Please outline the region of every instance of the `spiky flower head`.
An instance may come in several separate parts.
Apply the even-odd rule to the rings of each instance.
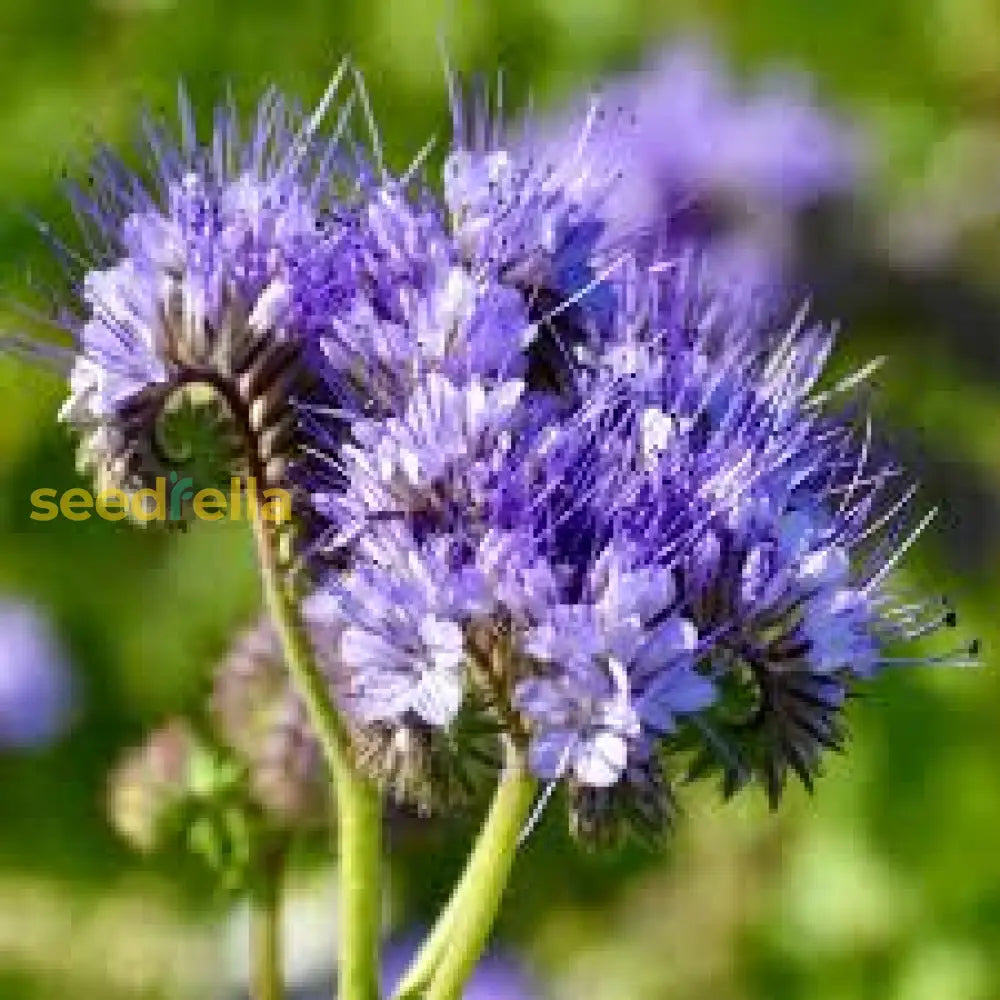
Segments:
[[[300,555],[314,574],[317,646],[355,740],[356,761],[387,791],[429,810],[469,784],[468,763],[494,765],[497,746],[524,759],[550,794],[565,786],[573,829],[588,842],[609,842],[629,829],[658,836],[674,817],[674,776],[720,767],[727,793],[756,778],[776,803],[792,772],[810,786],[826,749],[841,745],[843,706],[854,685],[893,661],[886,644],[918,637],[951,621],[950,613],[892,596],[892,573],[929,519],[904,527],[912,492],[850,401],[869,368],[828,389],[819,388],[833,335],[802,312],[781,318],[770,297],[752,294],[719,265],[712,228],[689,227],[683,247],[659,237],[662,203],[649,223],[615,226],[614,199],[635,182],[608,157],[641,121],[635,96],[627,127],[592,104],[570,141],[512,140],[488,100],[471,104],[452,87],[457,130],[445,165],[443,204],[416,180],[421,157],[399,178],[387,173],[379,155],[343,161],[277,98],[265,99],[249,140],[240,141],[231,112],[220,115],[212,145],[198,147],[186,114],[179,144],[154,131],[152,187],[105,157],[95,193],[77,199],[100,253],[78,282],[77,348],[66,415],[87,431],[83,460],[112,481],[131,487],[163,466],[162,418],[184,401],[203,425],[207,394],[236,435],[240,469],[265,483],[285,480],[290,458],[304,518]],[[274,641],[259,633],[236,652],[246,669],[229,672],[216,703],[231,744],[256,766],[275,733],[283,779],[306,780],[314,761],[287,740],[300,726],[296,707],[269,686]],[[747,110],[715,97],[709,103],[731,131]],[[337,200],[333,161],[355,171],[348,201]],[[266,702],[263,731],[250,718]],[[262,798],[284,786],[263,781]]]
[[[693,741],[699,748],[692,774],[720,766],[727,795],[755,778],[776,806],[790,773],[811,788],[825,751],[842,747],[844,736],[843,709],[855,685],[888,665],[927,662],[963,663],[976,658],[976,644],[936,657],[890,656],[893,647],[955,624],[955,614],[936,600],[903,600],[893,589],[893,575],[904,555],[934,517],[909,515],[916,490],[879,442],[851,396],[872,366],[823,391],[818,383],[833,345],[832,333],[798,315],[782,336],[731,333],[718,343],[691,341],[684,329],[673,326],[677,304],[657,296],[638,335],[627,335],[625,355],[668,358],[669,364],[629,368],[628,402],[622,402],[623,426],[632,425],[660,497],[681,480],[704,488],[684,507],[697,515],[673,521],[685,530],[673,568],[680,609],[702,635],[710,636],[699,668],[718,685],[717,703],[699,718]],[[707,459],[694,478],[677,477],[677,458],[703,449]],[[643,509],[633,524],[649,531],[649,496],[641,491]],[[608,353],[621,358],[621,346],[612,346]]]
[[[401,415],[359,419],[338,464],[345,477],[342,493],[324,500],[335,534],[351,552],[349,573],[330,585],[347,623],[340,652],[348,680],[349,711],[396,734],[396,747],[409,746],[409,729],[449,734],[464,710],[474,711],[522,749],[536,775],[551,787],[567,784],[574,830],[589,840],[606,843],[630,827],[645,835],[662,833],[675,813],[670,779],[696,745],[695,773],[721,765],[727,792],[757,777],[775,802],[792,771],[810,786],[825,749],[840,745],[843,707],[853,684],[889,663],[885,643],[922,634],[951,619],[926,609],[898,607],[887,587],[899,559],[925,524],[899,535],[912,489],[892,493],[901,471],[885,462],[846,404],[865,371],[824,392],[817,388],[833,336],[800,313],[781,332],[760,325],[764,315],[716,292],[683,263],[647,268],[633,261],[611,288],[616,311],[599,339],[576,358],[572,397],[493,378],[491,392],[474,379],[460,387],[431,372],[415,385]]]
[[[325,261],[326,285],[301,268],[303,258],[349,260],[354,249],[349,221],[339,219],[333,178],[335,137],[320,137],[319,120],[333,93],[333,85],[317,113],[308,119],[276,92],[265,94],[246,130],[232,105],[217,108],[210,137],[200,142],[191,105],[180,95],[180,127],[176,136],[162,121],[146,122],[144,168],[134,170],[106,148],[97,155],[87,186],[71,186],[69,194],[86,252],[64,251],[70,283],[69,300],[58,317],[75,341],[68,353],[70,394],[60,416],[81,432],[80,466],[95,475],[99,486],[133,491],[182,470],[196,474],[202,486],[215,486],[235,475],[251,476],[259,488],[283,485],[293,452],[294,407],[315,382],[303,364],[305,333],[301,320],[314,312],[313,297],[329,298],[330,273],[349,281],[351,269]]]

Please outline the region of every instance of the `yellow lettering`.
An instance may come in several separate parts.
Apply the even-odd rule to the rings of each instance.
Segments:
[[[224,517],[227,507],[227,500],[222,491],[214,488],[207,488],[199,491],[195,496],[193,502],[193,511],[196,519],[213,522],[217,521]]]
[[[277,524],[286,523],[291,517],[291,496],[287,490],[279,488],[269,488],[264,491],[263,497],[264,501],[260,509],[260,515],[263,520]]]
[[[115,522],[125,519],[128,515],[129,499],[125,492],[118,488],[108,488],[98,493],[95,504],[95,509],[98,516],[104,520]]]
[[[232,476],[230,486],[230,495],[231,499],[229,511],[230,520],[238,521],[242,518],[241,495],[241,478],[237,476]]]
[[[58,505],[52,500],[57,494],[57,490],[50,488],[42,488],[32,492],[30,499],[33,510],[30,515],[31,519],[37,521],[51,521],[58,515]]]
[[[156,520],[167,520],[166,481],[160,476],[156,481],[156,488],[144,488],[137,491],[131,497],[131,513],[137,522],[146,523]]]
[[[67,520],[76,521],[87,521],[91,516],[89,512],[93,506],[93,498],[87,490],[80,488],[72,488],[63,494],[60,503],[60,512]]]

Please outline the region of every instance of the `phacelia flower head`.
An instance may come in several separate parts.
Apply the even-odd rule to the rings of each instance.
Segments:
[[[678,611],[707,638],[699,670],[717,684],[719,699],[698,721],[700,753],[694,772],[720,764],[727,794],[757,778],[776,804],[791,772],[811,788],[825,750],[840,748],[844,737],[842,713],[854,683],[891,663],[935,662],[889,656],[886,647],[921,637],[955,620],[938,602],[902,601],[892,592],[892,572],[933,515],[912,524],[906,515],[916,490],[875,442],[871,426],[847,403],[864,371],[822,392],[817,386],[833,344],[832,332],[798,315],[783,333],[706,325],[693,338],[676,295],[664,295],[654,285],[640,324],[625,325],[605,353],[610,363],[595,383],[609,386],[621,429],[629,427],[646,474],[633,493],[639,504],[620,503],[622,521],[631,535],[669,534]],[[975,654],[974,646],[941,659],[960,662]],[[654,512],[673,493],[678,501],[666,506],[668,523]],[[628,498],[617,479],[613,495]]]
[[[612,841],[629,826],[648,838],[662,834],[674,815],[672,792],[661,766],[660,752],[685,722],[715,702],[715,685],[702,664],[714,637],[700,634],[683,604],[677,585],[677,564],[689,527],[679,514],[698,497],[687,478],[660,492],[648,488],[656,481],[636,445],[636,433],[608,397],[598,408],[600,417],[568,419],[512,457],[497,475],[488,516],[490,526],[477,551],[477,567],[493,603],[494,635],[480,623],[472,634],[484,645],[501,641],[510,652],[500,664],[478,673],[509,699],[531,769],[544,783],[568,785],[574,830],[592,842]]]
[[[692,614],[705,627],[722,627],[712,664],[729,695],[726,707],[710,725],[715,736],[695,763],[695,772],[720,765],[727,796],[751,780],[762,783],[773,806],[778,803],[789,774],[795,774],[811,790],[825,751],[843,749],[846,736],[843,711],[857,683],[892,665],[941,662],[961,663],[975,658],[978,645],[964,646],[945,656],[921,658],[892,653],[894,648],[956,623],[954,612],[937,600],[905,599],[892,588],[893,572],[902,556],[930,522],[934,512],[913,523],[905,515],[915,490],[894,486],[900,471],[870,458],[867,437],[840,427],[840,438],[821,466],[774,490],[746,521],[707,532],[686,564],[685,575],[692,583]]]
[[[574,829],[588,839],[610,840],[628,826],[656,834],[673,816],[669,760],[697,746],[695,771],[721,765],[727,792],[757,777],[775,801],[792,771],[811,784],[825,749],[840,745],[843,709],[852,684],[886,664],[885,642],[922,634],[950,618],[896,606],[886,587],[907,542],[878,544],[897,524],[910,492],[888,499],[901,471],[873,457],[877,451],[843,404],[865,372],[825,392],[817,387],[834,341],[830,330],[798,313],[777,327],[772,308],[721,286],[709,257],[690,252],[650,265],[639,246],[610,273],[596,271],[597,241],[589,246],[587,280],[600,289],[604,305],[568,331],[549,328],[562,360],[559,380],[541,378],[534,350],[546,329],[521,276],[553,278],[563,243],[535,239],[529,228],[551,209],[561,220],[604,203],[553,174],[514,170],[497,131],[460,136],[448,168],[448,219],[433,226],[453,242],[393,306],[391,320],[368,308],[360,334],[339,342],[361,344],[387,389],[345,415],[315,414],[317,451],[328,467],[311,492],[323,549],[340,552],[347,572],[325,581],[346,622],[341,645],[349,711],[375,739],[382,774],[412,774],[413,748],[441,748],[439,762],[462,751],[452,735],[470,714],[520,748],[539,779],[568,788]],[[580,289],[548,287],[558,301],[575,309]],[[523,243],[491,243],[509,224],[523,230]],[[582,177],[601,173],[580,149]],[[503,248],[535,248],[518,260],[503,257]],[[417,218],[395,203],[393,219]]]
[[[783,119],[778,96],[739,102],[704,63],[680,58],[624,88],[614,115],[595,101],[569,131],[511,139],[491,105],[451,93],[457,128],[444,170],[442,201],[416,181],[420,158],[399,178],[359,156],[346,157],[276,97],[266,98],[246,139],[228,109],[217,116],[212,142],[199,146],[186,109],[178,142],[153,129],[149,180],[102,156],[92,192],[75,198],[93,253],[77,283],[71,395],[63,414],[86,434],[81,458],[105,480],[130,488],[169,465],[176,414],[213,428],[216,417],[236,439],[228,465],[268,483],[296,483],[303,559],[313,575],[306,615],[360,767],[388,793],[428,811],[472,786],[471,761],[495,766],[498,747],[521,758],[547,791],[565,790],[573,830],[589,842],[610,842],[627,830],[657,836],[673,819],[675,774],[721,768],[726,793],[757,779],[775,803],[793,773],[810,786],[826,751],[843,742],[843,708],[854,684],[896,661],[887,647],[951,623],[950,611],[893,596],[893,572],[927,521],[903,527],[913,492],[849,403],[868,370],[821,390],[833,333],[801,312],[780,318],[777,305],[719,266],[715,191],[739,184],[750,201],[805,203],[847,175],[842,134],[809,107]],[[274,638],[260,632],[247,640],[221,678],[214,708],[264,807],[294,811],[316,763],[296,702],[270,683]],[[785,156],[773,133],[785,122],[812,138],[803,161]],[[755,120],[772,139],[757,161]]]
[[[95,473],[100,485],[132,490],[192,459],[191,427],[201,429],[197,442],[216,437],[215,457],[207,472],[217,478],[248,473],[262,486],[282,484],[291,454],[295,402],[307,394],[311,378],[303,368],[304,336],[300,317],[314,313],[311,297],[329,298],[330,290],[301,269],[301,260],[322,255],[349,259],[354,250],[350,226],[333,202],[334,138],[319,137],[319,118],[333,94],[332,86],[319,111],[307,120],[274,91],[264,96],[246,133],[233,107],[219,107],[207,142],[197,138],[193,109],[181,95],[179,136],[157,121],[146,124],[146,169],[134,171],[107,149],[97,155],[88,187],[71,187],[70,198],[88,250],[86,260],[67,254],[71,298],[59,321],[72,335],[70,394],[61,416],[81,431],[80,464]],[[349,281],[352,270],[327,263],[325,270]]]
[[[429,811],[470,791],[477,758],[496,756],[487,746],[495,737],[470,725],[476,713],[467,674],[465,625],[481,605],[483,591],[471,566],[464,564],[451,539],[442,535],[421,544],[400,524],[387,524],[364,536],[351,570],[329,581],[328,590],[336,600],[345,627],[338,647],[346,678],[341,704],[357,729],[359,763],[398,800]]]
[[[622,249],[607,239],[604,203],[618,180],[617,167],[601,154],[595,155],[591,144],[597,109],[583,119],[565,142],[543,153],[524,135],[517,135],[503,119],[502,77],[498,77],[494,103],[486,85],[463,91],[457,79],[450,78],[453,130],[452,147],[444,167],[444,195],[459,256],[472,271],[490,273],[506,286],[518,290],[537,329],[527,351],[529,385],[568,390],[566,369],[577,346],[599,335],[599,323],[607,317],[609,298],[605,275]]]

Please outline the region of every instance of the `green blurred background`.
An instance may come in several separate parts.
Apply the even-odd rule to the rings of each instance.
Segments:
[[[56,186],[63,169],[79,170],[96,137],[124,142],[142,104],[172,106],[178,77],[204,110],[229,86],[248,103],[270,81],[314,101],[342,53],[352,53],[367,79],[392,160],[398,164],[447,123],[438,35],[459,67],[489,70],[504,65],[514,98],[546,104],[609,71],[635,66],[645,51],[694,32],[711,37],[741,72],[778,59],[811,70],[825,99],[862,125],[871,143],[874,171],[851,219],[814,229],[806,271],[816,279],[820,312],[843,314],[842,365],[885,352],[883,413],[927,472],[925,501],[942,503],[944,515],[911,568],[916,580],[955,597],[966,632],[984,639],[984,667],[971,671],[922,670],[884,677],[851,711],[855,739],[849,756],[832,761],[815,799],[796,789],[776,817],[755,800],[722,806],[707,792],[687,796],[687,817],[665,858],[630,850],[612,859],[584,858],[550,823],[527,849],[500,931],[538,969],[553,997],[636,1000],[989,1000],[1000,997],[1000,685],[990,659],[998,637],[1000,526],[1000,323],[1000,97],[1000,7],[992,0],[842,0],[839,4],[792,0],[506,0],[502,3],[357,0],[3,0],[0,4],[0,282],[14,300],[51,266],[26,212],[63,219]],[[0,751],[0,997],[123,1000],[218,996],[234,952],[221,903],[194,866],[138,861],[112,835],[103,816],[104,775],[121,748],[197,697],[234,627],[254,614],[258,599],[250,546],[239,524],[201,525],[179,537],[99,522],[35,524],[27,518],[31,489],[75,486],[72,443],[54,419],[62,391],[58,379],[0,356],[0,596],[28,599],[52,615],[74,665],[78,705],[68,735],[48,751]],[[463,830],[444,830],[402,845],[392,887],[396,913],[429,911],[457,865]],[[943,219],[949,246],[926,271],[898,270],[910,247],[912,220]],[[8,306],[0,326],[24,325]]]

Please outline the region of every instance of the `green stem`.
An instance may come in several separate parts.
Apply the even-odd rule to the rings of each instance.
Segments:
[[[464,879],[455,889],[453,893],[399,984],[394,995],[394,1000],[418,1000],[430,982],[448,946],[456,914],[460,906],[463,889],[467,890]]]
[[[306,707],[314,731],[322,747],[333,781],[338,820],[341,923],[339,929],[338,1000],[378,1000],[378,946],[381,912],[380,852],[381,842],[381,802],[376,789],[356,772],[351,759],[349,734],[331,699],[328,684],[316,662],[295,595],[281,570],[276,526],[259,518],[253,521],[265,598],[280,639],[286,664],[295,686]]]
[[[278,633],[287,667],[297,691],[305,704],[311,723],[332,772],[336,777],[338,769],[349,770],[350,740],[348,731],[331,700],[328,683],[316,663],[308,636],[302,620],[298,603],[282,572],[278,555],[277,527],[273,524],[258,518],[253,522],[265,599],[274,625]]]
[[[262,859],[257,882],[250,901],[250,943],[251,997],[255,1000],[283,1000],[284,994],[282,952],[281,901],[286,852],[282,845],[266,852]]]
[[[338,965],[340,985],[338,1000],[375,1000],[380,996],[378,959],[381,924],[381,858],[382,804],[378,790],[369,783],[352,776],[336,774],[338,796],[337,800],[339,855],[340,956]]]
[[[489,938],[516,856],[518,841],[535,799],[537,783],[526,771],[519,755],[513,755],[499,783],[489,812],[463,874],[448,904],[397,991],[396,1000],[424,997],[428,1000],[457,1000],[476,965]]]

